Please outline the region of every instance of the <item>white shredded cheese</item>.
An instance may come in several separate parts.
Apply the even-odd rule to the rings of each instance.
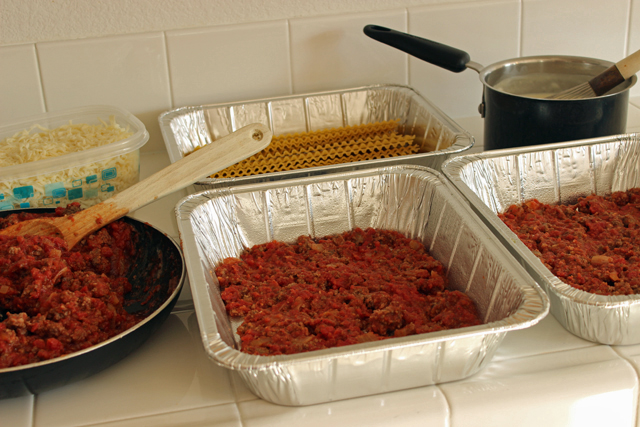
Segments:
[[[139,181],[139,152],[136,150],[129,153],[82,165],[72,165],[67,169],[26,178],[8,179],[0,183],[0,210],[29,207],[58,207],[76,201],[84,207],[92,206]],[[132,135],[130,131],[121,127],[115,122],[115,118],[111,116],[109,125],[102,121],[97,125],[70,123],[53,129],[49,129],[36,125],[0,141],[0,167],[18,165],[77,152],[109,144],[127,138]]]

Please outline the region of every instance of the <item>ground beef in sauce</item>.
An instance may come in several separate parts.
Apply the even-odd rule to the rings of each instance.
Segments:
[[[116,221],[84,239],[69,251],[62,239],[36,236],[14,237],[0,236],[0,369],[42,361],[77,351],[99,343],[135,325],[140,319],[126,312],[123,307],[124,295],[131,290],[131,285],[124,275],[129,268],[128,261],[133,252],[135,239],[133,228],[124,221]],[[67,208],[59,208],[52,214],[19,213],[0,220],[0,230],[18,222],[42,216],[60,216],[80,210],[76,202]]]
[[[592,195],[579,199],[576,204],[564,205],[550,205],[531,200],[519,205],[510,206],[500,217],[510,229],[514,231],[522,241],[549,269],[557,277],[569,285],[584,291],[601,295],[627,295],[640,293],[640,189],[636,188],[623,192],[615,192],[605,197]]]
[[[259,355],[289,354],[481,324],[475,305],[465,293],[447,290],[447,281],[443,265],[428,254],[423,244],[394,231],[355,229],[346,233],[315,239],[301,235],[293,245],[276,241],[251,247],[238,258],[227,258],[215,269],[228,315],[244,317],[238,329],[242,352]]]

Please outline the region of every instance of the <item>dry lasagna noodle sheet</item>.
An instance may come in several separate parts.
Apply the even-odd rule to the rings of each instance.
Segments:
[[[380,122],[309,132],[282,135],[274,137],[269,146],[260,152],[211,176],[213,178],[226,178],[247,176],[265,173],[286,171],[319,166],[325,166],[344,163],[393,157],[414,154],[419,151],[419,146],[414,143],[415,135],[403,135],[398,133],[398,120]]]

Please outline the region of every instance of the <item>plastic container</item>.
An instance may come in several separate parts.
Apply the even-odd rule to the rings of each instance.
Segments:
[[[110,144],[32,162],[15,165],[0,167],[0,210],[36,207],[50,207],[65,206],[72,202],[78,202],[85,208],[108,198],[139,181],[139,149],[149,140],[149,135],[143,123],[126,110],[111,106],[88,106],[24,118],[12,123],[6,123],[0,126],[0,142],[24,130],[34,133],[43,132],[37,125],[51,130],[67,124],[88,124],[95,125],[103,122],[109,124],[112,117],[117,124],[132,133],[129,137]]]

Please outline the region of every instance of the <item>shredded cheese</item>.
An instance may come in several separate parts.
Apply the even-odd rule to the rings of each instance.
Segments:
[[[101,120],[101,124],[95,125],[70,123],[53,129],[48,129],[36,124],[30,129],[26,129],[10,137],[0,141],[0,167],[3,167],[31,162],[59,156],[109,144],[126,138],[132,135],[130,131],[122,128],[115,122],[115,118],[111,116],[109,125]],[[34,134],[35,128],[42,131]]]
[[[0,210],[25,207],[51,207],[62,206],[73,201],[78,201],[84,208],[111,197],[116,192],[126,188],[139,181],[139,154],[137,150],[129,153],[98,161],[72,165],[68,168],[54,172],[41,174],[26,178],[10,179],[0,182]],[[100,120],[100,124],[95,125],[70,123],[50,130],[37,124],[1,141],[0,142],[0,167],[19,165],[64,155],[110,144],[129,137],[132,133],[117,124],[114,117],[110,117],[110,124]]]

